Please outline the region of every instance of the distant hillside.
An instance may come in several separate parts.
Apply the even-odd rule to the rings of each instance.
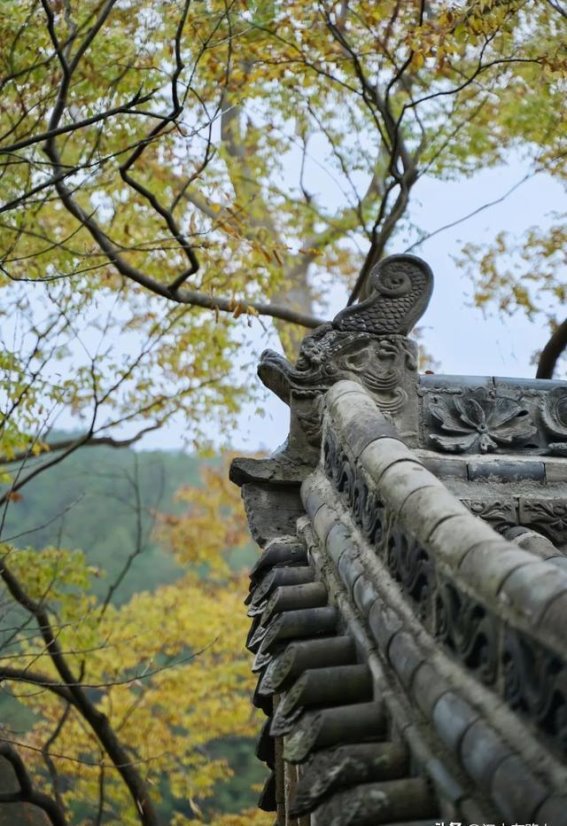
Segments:
[[[138,531],[142,537],[143,553],[135,559],[127,577],[115,594],[115,603],[125,602],[133,593],[175,580],[180,571],[176,563],[152,538],[153,512],[178,512],[182,506],[174,502],[174,494],[182,485],[198,485],[200,459],[181,453],[158,451],[147,452],[103,447],[84,447],[31,482],[22,491],[22,499],[10,503],[2,537],[16,545],[40,548],[51,545],[84,550],[91,564],[103,568],[107,575],[94,583],[94,589],[99,596],[104,596],[109,586],[120,572],[129,555],[136,546]]]

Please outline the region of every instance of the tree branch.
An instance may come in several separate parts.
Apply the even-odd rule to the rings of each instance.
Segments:
[[[153,92],[143,95],[140,90],[131,100],[124,104],[107,110],[103,112],[70,124],[59,126],[45,132],[37,134],[7,146],[0,147],[0,154],[9,154],[21,149],[26,148],[36,143],[40,143],[66,133],[77,131],[87,126],[95,124],[105,120],[118,114],[132,114],[132,107],[148,102],[153,96]],[[150,115],[144,112],[138,114]]]
[[[38,807],[45,813],[53,826],[68,826],[64,813],[54,800],[48,796],[34,789],[22,759],[8,743],[0,742],[0,756],[4,757],[11,765],[16,775],[20,788],[19,792],[5,792],[0,794],[0,804],[5,803],[24,802]]]
[[[4,465],[13,464],[35,458],[40,459],[47,454],[52,454],[75,446],[80,447],[109,447],[117,449],[128,448],[143,438],[143,436],[160,428],[162,424],[161,422],[142,429],[137,434],[132,437],[123,439],[118,439],[108,436],[100,437],[84,435],[55,442],[46,444],[46,450],[34,456],[29,450],[22,451],[16,454],[12,457],[0,456],[0,465]]]
[[[64,698],[74,705],[84,721],[88,724],[125,783],[140,817],[140,822],[145,826],[159,826],[159,819],[149,796],[147,787],[141,776],[130,760],[127,752],[119,740],[106,715],[98,710],[72,672],[61,648],[52,626],[46,608],[28,595],[17,578],[9,569],[4,560],[0,572],[9,593],[18,604],[34,617],[52,662],[62,681],[62,686],[49,679],[43,682],[46,687],[53,691],[70,693]]]
[[[558,361],[562,354],[567,348],[567,318],[556,328],[541,352],[538,362],[536,378],[541,379],[551,379]]]

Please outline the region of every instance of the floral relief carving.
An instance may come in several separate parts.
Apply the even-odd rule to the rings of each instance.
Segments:
[[[511,447],[523,444],[538,432],[528,408],[512,398],[496,396],[483,388],[478,388],[454,397],[433,396],[429,406],[430,413],[441,432],[428,434],[430,441],[442,450],[455,453],[470,452],[488,453],[497,451],[500,447]]]
[[[500,532],[512,526],[517,524],[517,516],[515,502],[505,500],[461,499],[461,502],[476,516],[478,516],[489,523],[494,529]]]
[[[550,441],[548,448],[548,452],[553,455],[562,456],[567,456],[567,388],[555,388],[546,395],[542,405],[542,419],[545,427],[552,438],[559,439],[559,441]]]
[[[561,544],[567,541],[567,502],[562,499],[534,500],[520,499],[519,522],[524,527],[533,527],[549,538],[554,543]]]

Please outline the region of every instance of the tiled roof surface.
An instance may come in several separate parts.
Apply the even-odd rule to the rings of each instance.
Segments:
[[[257,752],[273,771],[259,805],[276,813],[277,826],[362,826],[447,823],[567,825],[567,420],[567,383],[471,377],[417,376],[414,347],[401,334],[372,334],[367,321],[381,309],[369,301],[363,328],[354,324],[356,308],[349,309],[348,327],[328,325],[308,340],[295,367],[268,353],[264,375],[280,389],[288,380],[291,412],[290,440],[282,452],[267,460],[235,460],[232,476],[242,487],[252,533],[263,551],[252,573],[248,602],[252,625],[248,641],[259,682],[252,701],[268,715]],[[407,263],[411,282],[416,258]]]

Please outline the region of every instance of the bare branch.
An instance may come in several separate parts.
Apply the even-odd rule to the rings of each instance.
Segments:
[[[182,104],[179,99],[178,86],[179,78],[184,67],[181,55],[181,47],[180,43],[191,0],[185,0],[176,30],[174,42],[175,68],[171,80],[172,110],[151,131],[145,140],[140,141],[129,158],[120,166],[119,171],[121,178],[137,192],[148,201],[153,208],[163,219],[172,235],[176,239],[189,261],[189,268],[179,274],[169,286],[170,292],[175,292],[186,280],[197,272],[199,268],[199,261],[190,243],[182,232],[175,219],[172,212],[162,205],[154,193],[134,178],[130,172],[131,167],[141,158],[148,144],[164,131],[168,125],[175,123],[182,110]]]
[[[555,330],[542,350],[538,362],[536,378],[541,379],[552,379],[558,360],[567,348],[567,319],[565,319]]]
[[[71,703],[67,703],[53,731],[43,745],[42,751],[44,760],[50,776],[55,800],[61,811],[65,812],[64,804],[61,792],[59,776],[54,762],[50,753],[51,748],[63,730],[72,708]]]
[[[3,560],[0,574],[10,594],[18,604],[34,617],[53,664],[61,679],[61,685],[51,680],[40,680],[40,684],[58,693],[75,706],[95,735],[122,778],[140,815],[140,820],[143,826],[159,826],[159,820],[144,781],[129,759],[126,749],[121,744],[106,715],[98,711],[81,684],[74,675],[63,653],[57,637],[52,627],[47,611],[43,605],[30,598],[17,578]],[[24,676],[30,673],[24,671]]]
[[[565,8],[564,4],[556,0],[546,0],[547,3],[557,12],[563,17],[567,19],[567,8]]]
[[[103,436],[99,437],[92,435],[84,434],[80,436],[51,443],[46,443],[44,451],[34,456],[29,449],[18,453],[11,457],[4,456],[0,456],[0,465],[5,465],[18,463],[32,459],[37,459],[41,460],[47,454],[52,454],[67,449],[76,445],[79,447],[109,447],[117,449],[127,448],[138,442],[147,434],[160,428],[163,423],[160,422],[141,429],[138,433],[129,438],[122,439],[118,439],[108,436]]]
[[[0,742],[0,755],[10,763],[16,775],[20,788],[18,792],[6,793],[0,793],[0,803],[24,802],[38,807],[46,814],[53,826],[68,826],[64,813],[54,800],[48,796],[34,789],[31,781],[22,759],[12,747],[7,742]]]
[[[511,187],[500,197],[484,204],[456,220],[440,227],[430,233],[428,233],[408,247],[404,251],[408,253],[427,241],[439,234],[445,231],[461,224],[469,220],[476,215],[504,201],[527,181],[530,180],[533,176],[538,174],[538,171],[528,173],[524,176]]]

